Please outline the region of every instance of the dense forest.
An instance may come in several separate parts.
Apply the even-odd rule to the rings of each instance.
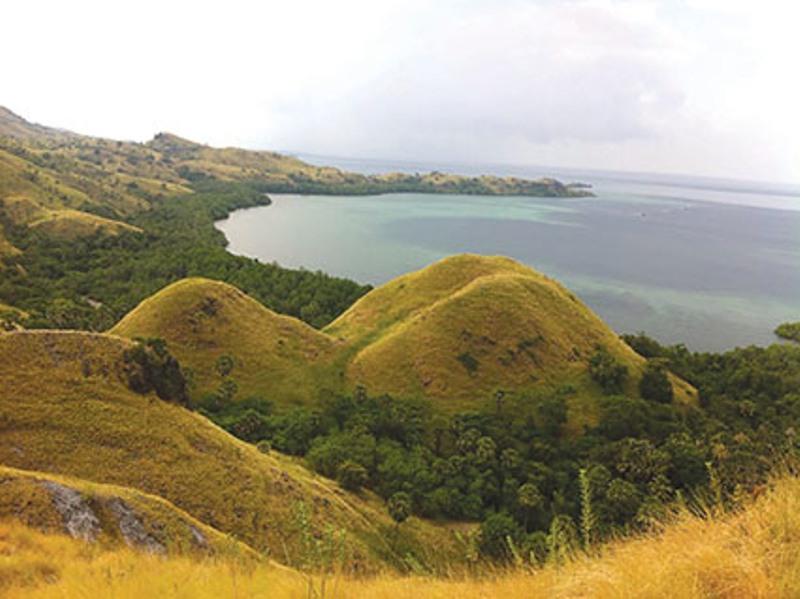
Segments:
[[[643,528],[675,504],[734,503],[764,482],[773,466],[797,450],[800,425],[800,346],[745,347],[720,354],[692,353],[682,346],[664,347],[644,334],[625,336],[626,341],[655,365],[640,385],[641,400],[620,395],[613,384],[608,384],[597,423],[578,436],[566,434],[568,386],[552,394],[509,401],[502,396],[487,398],[483,409],[447,417],[436,414],[428,403],[384,396],[375,398],[362,388],[351,396],[329,396],[315,407],[275,413],[268,398],[236,398],[236,363],[223,356],[218,364],[219,390],[203,398],[195,407],[235,435],[258,446],[304,457],[311,468],[354,491],[366,486],[381,495],[388,504],[430,518],[481,521],[481,533],[475,538],[480,555],[509,561],[517,550],[534,557],[552,555],[554,538],[567,547],[593,543],[617,534]],[[700,390],[699,407],[676,406],[662,392],[663,368],[670,368]],[[601,349],[595,358],[594,378],[609,383],[620,370]],[[400,509],[399,522],[407,513]]]
[[[318,328],[328,323],[370,288],[318,272],[288,269],[227,253],[225,237],[212,224],[235,209],[269,203],[268,197],[250,185],[209,183],[195,185],[198,191],[191,195],[155,201],[152,209],[129,218],[129,222],[143,229],[145,233],[123,232],[116,236],[100,235],[68,240],[50,237],[26,226],[14,226],[9,220],[4,223],[7,235],[23,253],[6,259],[0,286],[0,302],[28,312],[25,328],[54,328],[106,330],[139,302],[171,282],[190,276],[202,276],[231,283],[276,311],[300,318]],[[23,317],[10,311],[3,319],[14,321]]]

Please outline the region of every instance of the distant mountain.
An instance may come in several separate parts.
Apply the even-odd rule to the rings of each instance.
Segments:
[[[80,135],[64,130],[45,126],[29,122],[7,108],[0,106],[0,137],[6,136],[29,141],[54,140],[65,142],[71,140],[80,138]]]

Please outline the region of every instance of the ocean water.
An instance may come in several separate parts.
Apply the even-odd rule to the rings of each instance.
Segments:
[[[553,277],[570,287],[618,333],[643,331],[666,343],[684,343],[692,349],[713,351],[751,344],[765,345],[777,341],[772,332],[777,323],[800,319],[800,187],[695,178],[570,171],[553,172],[533,167],[427,165],[322,159],[318,162],[363,172],[444,170],[469,174],[480,172],[524,176],[556,175],[559,179],[592,183],[597,197],[576,199],[392,194],[376,196],[307,196],[272,194],[273,205],[237,211],[216,226],[226,234],[231,252],[286,266],[318,270],[376,285],[451,254],[463,252],[511,256]]]

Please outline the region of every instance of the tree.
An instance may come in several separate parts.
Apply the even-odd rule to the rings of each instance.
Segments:
[[[641,504],[641,494],[635,485],[625,480],[617,478],[611,481],[608,487],[606,494],[607,505],[614,522],[621,525],[626,523],[635,516]]]
[[[216,360],[215,367],[220,377],[224,378],[228,376],[232,371],[234,367],[235,363],[233,357],[227,354],[223,354]]]
[[[561,397],[553,397],[542,400],[536,408],[537,416],[537,423],[544,433],[550,437],[555,438],[560,436],[562,426],[567,422],[567,406],[565,400]]]
[[[667,404],[672,402],[673,398],[673,390],[665,368],[660,362],[653,361],[649,361],[645,369],[639,384],[640,395],[645,399]]]
[[[388,512],[390,516],[395,522],[398,529],[401,524],[406,521],[411,514],[412,508],[412,503],[411,498],[406,492],[397,492],[390,497],[387,504]]]
[[[522,536],[522,532],[514,519],[507,512],[497,512],[489,515],[482,523],[480,528],[479,549],[482,555],[491,558],[505,561],[511,557],[509,543],[509,539],[513,542],[518,542]]]
[[[125,351],[123,357],[128,386],[137,393],[146,393],[153,390],[160,399],[187,406],[189,402],[185,380],[178,361],[168,352],[166,344],[162,339],[153,338],[149,339],[137,339],[137,344],[132,348]]]
[[[535,484],[529,482],[520,486],[517,492],[517,502],[523,514],[525,527],[527,531],[530,515],[542,506],[544,499],[539,489]]]
[[[592,379],[603,389],[604,393],[613,395],[622,393],[624,388],[624,384],[628,376],[628,368],[617,360],[602,346],[598,346],[589,361],[589,373]]]
[[[362,465],[350,460],[347,460],[339,464],[337,471],[337,480],[342,487],[350,491],[357,491],[366,484],[368,477],[368,472]]]

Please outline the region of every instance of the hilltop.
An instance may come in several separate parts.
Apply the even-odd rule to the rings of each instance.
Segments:
[[[285,404],[300,403],[316,396],[337,350],[337,344],[333,339],[297,319],[277,314],[231,285],[202,278],[190,278],[171,284],[143,302],[120,321],[110,332],[125,337],[162,337],[179,360],[192,370],[191,379],[201,392],[214,390],[221,380],[217,365],[220,358],[229,357],[233,359],[230,375],[239,387],[241,397],[265,394],[270,397],[280,397]]]
[[[320,535],[329,528],[346,531],[352,567],[370,570],[379,566],[397,566],[402,560],[395,547],[421,556],[434,556],[433,542],[440,557],[446,555],[450,536],[447,531],[414,519],[404,530],[399,546],[386,541],[393,522],[367,492],[359,496],[343,492],[335,483],[312,474],[297,462],[273,452],[267,454],[230,436],[201,416],[149,393],[137,393],[131,377],[139,371],[129,355],[134,343],[116,336],[73,332],[18,332],[0,334],[0,463],[8,467],[84,481],[132,489],[123,493],[137,509],[146,510],[138,492],[159,496],[198,520],[288,564],[298,559],[302,537],[293,527],[294,513],[303,504],[310,513],[310,529]],[[105,487],[95,489],[101,495],[109,493]],[[22,512],[30,518],[36,510]]]
[[[436,408],[448,412],[480,406],[501,390],[511,398],[569,387],[575,423],[590,420],[599,388],[588,377],[588,361],[600,345],[631,372],[627,392],[634,396],[645,362],[572,293],[553,280],[509,258],[462,255],[445,259],[420,271],[400,277],[366,294],[330,325],[318,332],[297,320],[275,314],[229,285],[193,278],[169,286],[134,309],[110,332],[127,337],[161,337],[191,371],[199,394],[213,391],[222,381],[214,366],[221,356],[230,356],[234,365],[230,375],[240,388],[239,397],[261,396],[281,406],[312,402],[325,392],[345,392],[363,385],[370,393],[430,399]],[[673,377],[678,403],[693,403],[694,389]]]

